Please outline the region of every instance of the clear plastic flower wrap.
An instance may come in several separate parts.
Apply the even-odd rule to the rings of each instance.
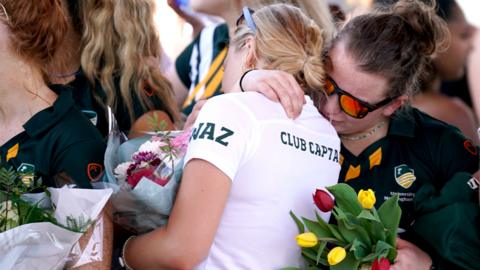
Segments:
[[[2,227],[0,235],[0,269],[63,269],[67,267],[79,266],[87,263],[103,261],[103,254],[97,250],[103,250],[103,225],[102,220],[96,221],[112,193],[111,189],[99,190],[75,189],[66,187],[60,188],[49,188],[44,193],[22,194],[18,197],[4,191],[0,194],[1,212],[0,218]],[[78,241],[88,229],[94,232],[86,239],[87,245],[83,248],[78,247]]]
[[[144,137],[127,140],[126,136],[120,132],[112,117],[110,130],[105,158],[105,174],[101,188],[109,187],[114,190],[111,200],[113,215],[113,222],[134,233],[142,233],[152,230],[165,224],[171,211],[183,169],[183,159],[190,135],[189,131],[169,131],[146,133]]]

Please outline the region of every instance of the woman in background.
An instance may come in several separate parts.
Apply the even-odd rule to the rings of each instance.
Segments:
[[[421,79],[421,83],[419,88],[420,92],[413,99],[413,106],[430,115],[435,118],[439,119],[460,129],[464,134],[478,145],[479,141],[478,136],[476,131],[478,124],[472,109],[464,102],[460,98],[446,96],[440,92],[440,88],[442,81],[460,80],[465,74],[465,69],[472,47],[472,40],[474,29],[466,20],[463,12],[455,0],[437,0],[437,14],[446,21],[450,36],[450,41],[446,50],[439,52],[428,65]]]
[[[47,85],[47,76],[46,67],[59,47],[66,33],[67,23],[60,0],[41,0],[37,1],[21,0],[1,0],[0,19],[0,71],[0,164],[11,167],[21,174],[22,180],[29,185],[33,181],[41,182],[43,185],[53,187],[63,185],[57,181],[60,175],[72,178],[77,186],[83,188],[91,187],[90,182],[97,180],[102,174],[105,145],[99,133],[78,110],[74,108],[74,103],[70,94],[63,90],[58,96],[55,91]]]
[[[50,66],[50,78],[53,83],[68,83],[75,89],[74,95],[77,106],[88,115],[104,136],[108,135],[108,125],[107,106],[111,107],[121,130],[133,137],[138,136],[147,131],[160,128],[173,129],[175,123],[179,118],[179,114],[174,103],[173,94],[170,84],[161,73],[160,67],[161,47],[154,23],[153,16],[155,8],[154,0],[128,0],[124,1],[106,0],[65,0],[65,11],[71,14],[70,34],[64,42],[63,50],[56,55],[56,59]]]

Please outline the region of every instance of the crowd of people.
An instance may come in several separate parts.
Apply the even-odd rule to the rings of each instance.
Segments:
[[[0,164],[29,174],[51,188],[73,183],[80,188],[92,188],[92,182],[102,181],[110,109],[122,131],[130,138],[142,136],[160,126],[167,130],[193,129],[185,159],[182,180],[168,224],[142,235],[131,235],[117,229],[108,242],[114,253],[102,262],[81,267],[89,269],[279,269],[289,266],[302,267],[301,251],[293,240],[298,231],[288,211],[313,219],[311,192],[343,181],[356,190],[371,189],[375,191],[377,206],[396,194],[402,209],[396,259],[391,269],[480,269],[479,147],[480,135],[478,107],[480,103],[477,83],[466,84],[471,97],[470,103],[441,93],[442,82],[458,80],[476,68],[474,44],[478,36],[455,0],[376,0],[368,11],[350,16],[329,5],[326,0],[189,0],[189,6],[193,11],[221,17],[225,22],[203,27],[189,15],[198,34],[167,70],[162,65],[163,52],[153,19],[156,0],[0,0]],[[174,1],[169,1],[178,13],[182,12]],[[323,212],[321,218],[328,222],[330,215]]]

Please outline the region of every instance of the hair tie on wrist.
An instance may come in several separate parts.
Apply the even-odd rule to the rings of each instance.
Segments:
[[[239,82],[239,86],[242,92],[246,92],[245,91],[242,86],[242,82],[244,78],[246,75],[247,74],[252,71],[257,69],[250,69],[246,71],[242,74],[242,75]]]

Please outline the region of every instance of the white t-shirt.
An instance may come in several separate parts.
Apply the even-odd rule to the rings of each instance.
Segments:
[[[288,119],[280,104],[270,101],[259,93],[232,93],[213,97],[203,107],[196,121],[184,163],[196,158],[208,161],[227,175],[232,181],[232,186],[224,212],[208,256],[196,269],[257,269],[268,270],[292,266],[297,267],[302,266],[301,250],[296,244],[295,237],[299,232],[289,213],[290,209],[299,217],[315,218],[315,208],[312,196],[316,188],[322,188],[337,183],[340,169],[339,161],[340,141],[333,127],[318,111],[309,97],[299,117],[294,120]],[[329,214],[321,213],[322,218],[328,220]]]

